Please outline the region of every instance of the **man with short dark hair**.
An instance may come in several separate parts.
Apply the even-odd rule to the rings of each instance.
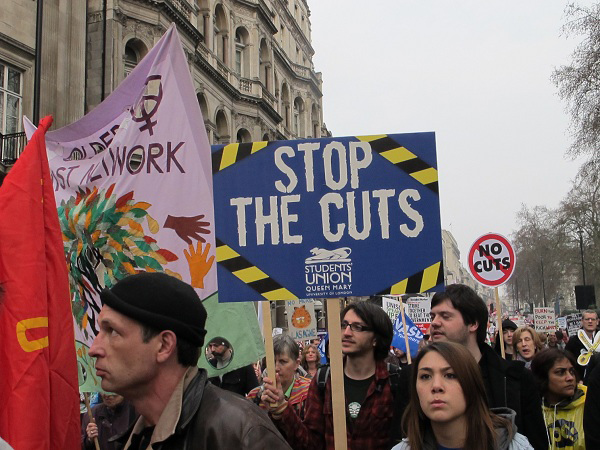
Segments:
[[[380,307],[368,302],[359,302],[348,305],[341,313],[342,343],[342,351],[344,355],[344,386],[347,409],[347,440],[349,449],[389,449],[391,443],[401,439],[399,426],[392,427],[394,416],[394,396],[390,382],[390,375],[385,359],[388,353],[393,336],[393,327],[388,315]],[[320,371],[312,379],[307,398],[305,418],[303,422],[292,408],[288,408],[279,381],[275,386],[270,379],[265,378],[265,390],[262,397],[263,402],[270,405],[270,415],[294,449],[334,449],[333,424],[331,398],[331,378],[327,378],[325,386],[319,387]]]
[[[488,311],[484,302],[473,289],[465,285],[454,284],[446,287],[446,291],[436,293],[431,300],[431,321],[430,332],[432,341],[450,341],[464,345],[478,362],[483,376],[490,408],[505,407],[513,409],[516,413],[515,422],[520,433],[525,435],[535,449],[547,449],[547,436],[541,406],[541,399],[531,373],[524,366],[523,362],[503,360],[485,341],[488,318]]]
[[[585,310],[582,315],[581,328],[576,335],[570,337],[564,349],[569,352],[575,357],[577,364],[575,368],[579,375],[579,380],[585,380],[586,378],[589,360],[583,365],[580,364],[579,357],[582,353],[586,353],[590,347],[592,347],[598,324],[598,315],[596,311],[592,310]],[[596,350],[600,352],[600,348]]]
[[[142,273],[125,278],[101,293],[103,307],[98,317],[99,332],[89,351],[90,356],[95,357],[97,375],[103,379],[101,385],[104,390],[119,393],[129,400],[141,416],[131,430],[123,434],[119,440],[128,449],[158,449],[162,450],[190,448],[199,449],[285,449],[290,448],[264,412],[243,398],[214,386],[207,381],[206,371],[196,367],[205,334],[206,311],[194,289],[176,278],[160,273]]]

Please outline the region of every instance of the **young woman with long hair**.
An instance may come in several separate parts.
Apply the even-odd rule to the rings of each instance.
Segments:
[[[478,364],[470,353],[463,345],[447,342],[435,342],[422,349],[413,364],[410,401],[402,419],[402,428],[407,437],[392,450],[435,450],[447,448],[458,449],[505,450],[503,449],[518,450],[533,449],[525,437],[517,433],[514,424],[515,412],[507,408],[497,408],[493,414],[488,408],[485,389]]]

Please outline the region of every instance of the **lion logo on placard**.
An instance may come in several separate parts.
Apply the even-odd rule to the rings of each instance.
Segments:
[[[349,262],[350,260],[349,256],[351,252],[351,248],[347,247],[342,247],[337,249],[331,250],[316,247],[310,250],[310,251],[313,256],[306,258],[305,263],[307,264],[311,264],[327,262]]]
[[[311,322],[311,317],[310,313],[306,310],[305,305],[294,308],[294,312],[291,319],[292,325],[296,328],[305,328],[309,326]]]

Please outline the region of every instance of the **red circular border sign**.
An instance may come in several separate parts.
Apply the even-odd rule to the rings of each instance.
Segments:
[[[516,260],[515,254],[512,246],[504,236],[496,233],[489,233],[478,238],[473,244],[469,252],[468,265],[469,263],[469,269],[474,278],[481,284],[492,287],[496,287],[505,283],[511,276],[514,271]],[[505,275],[497,280],[487,280],[480,275],[474,268],[474,264],[473,257],[480,244],[487,240],[495,240],[500,242],[508,251],[511,263],[510,268]]]

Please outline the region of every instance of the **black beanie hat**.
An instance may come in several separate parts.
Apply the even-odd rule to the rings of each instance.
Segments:
[[[205,326],[207,313],[201,301],[193,287],[177,278],[161,273],[139,273],[125,278],[119,281],[111,288],[101,292],[100,297],[103,303],[130,318],[160,331],[165,330],[172,330],[178,338],[185,340],[198,347],[202,347],[206,333]]]
[[[517,329],[518,328],[516,324],[512,321],[509,319],[504,319],[502,323],[502,329],[512,329],[513,331]]]

